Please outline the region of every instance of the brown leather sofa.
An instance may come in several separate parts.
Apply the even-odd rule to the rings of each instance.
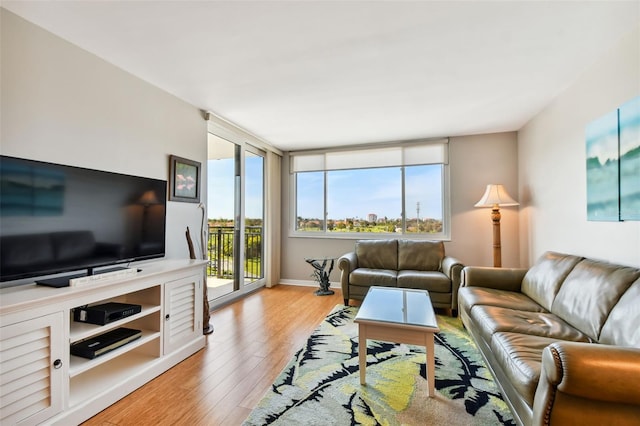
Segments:
[[[534,425],[640,425],[640,269],[607,263],[566,254],[547,252],[529,270],[474,267],[464,267],[459,297],[460,319],[474,339],[519,424]]]
[[[349,299],[362,300],[371,286],[397,287],[428,290],[434,307],[447,309],[451,315],[457,315],[457,293],[460,283],[460,277],[463,266],[457,259],[446,255],[443,241],[389,239],[387,240],[360,240],[356,242],[354,251],[346,254],[339,258],[338,265],[341,271],[341,283],[345,306],[349,304]]]

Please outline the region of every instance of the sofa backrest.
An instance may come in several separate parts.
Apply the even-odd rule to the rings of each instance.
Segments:
[[[396,239],[391,240],[360,240],[356,242],[355,251],[358,262],[358,267],[378,269],[398,270],[398,243]]]
[[[550,310],[557,293],[565,279],[571,271],[583,258],[571,255],[553,252],[545,252],[537,261],[526,273],[521,286],[521,291],[546,309]]]
[[[442,241],[412,240],[398,240],[398,270],[440,271],[442,261],[445,255],[444,243]]]
[[[575,266],[564,281],[553,303],[551,311],[595,341],[599,340],[600,332],[611,311],[634,281],[640,278],[640,269],[607,263],[589,259],[585,259]]]
[[[640,279],[637,279],[626,291],[611,311],[600,333],[599,342],[605,344],[640,348]]]

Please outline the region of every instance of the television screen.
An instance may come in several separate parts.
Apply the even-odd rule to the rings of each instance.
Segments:
[[[0,282],[83,270],[91,275],[93,268],[141,260],[163,257],[165,252],[166,196],[166,181],[4,156],[0,156]]]

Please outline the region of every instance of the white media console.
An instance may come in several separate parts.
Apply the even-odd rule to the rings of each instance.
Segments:
[[[0,289],[0,425],[79,424],[125,396],[204,347],[206,342],[202,332],[204,260],[162,260],[138,266],[143,270],[133,275],[115,277],[76,287],[52,288],[34,284]],[[142,337],[119,348],[93,359],[87,359],[70,355],[70,345],[120,327],[124,327],[142,330]],[[73,308],[101,303],[116,302],[142,305],[141,312],[102,326],[73,321]]]

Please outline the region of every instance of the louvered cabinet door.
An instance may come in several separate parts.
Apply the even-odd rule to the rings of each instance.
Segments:
[[[203,328],[202,326],[203,306],[202,297],[203,293],[202,286],[202,276],[196,275],[166,283],[165,282],[164,291],[165,298],[164,303],[164,315],[165,313],[163,333],[164,341],[163,346],[165,356],[166,355],[181,347],[185,344],[201,336]]]
[[[62,410],[64,373],[63,322],[63,314],[61,312],[6,326],[0,328],[0,425],[36,425],[55,415]]]

